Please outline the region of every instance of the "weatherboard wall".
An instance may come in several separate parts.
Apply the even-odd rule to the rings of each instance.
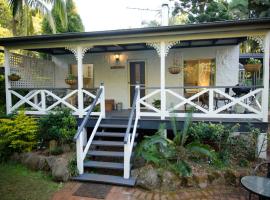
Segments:
[[[155,51],[150,50],[146,51],[137,51],[121,52],[121,64],[125,68],[115,69],[110,68],[115,65],[113,58],[114,53],[103,53],[85,54],[83,61],[84,64],[94,64],[94,84],[97,88],[103,81],[106,91],[106,99],[113,99],[117,102],[122,102],[124,108],[128,108],[130,100],[129,87],[129,67],[128,63],[132,61],[145,61],[146,87],[155,87],[160,85],[160,59]],[[239,58],[239,45],[234,46],[212,47],[189,48],[181,49],[171,49],[166,59],[166,66],[167,68],[172,65],[175,57],[181,57],[180,60],[201,59],[212,58],[216,59],[216,86],[232,86],[238,84]],[[55,61],[58,67],[55,72],[55,87],[68,87],[64,80],[69,71],[69,65],[77,62],[73,54],[63,55],[54,56],[53,60]],[[166,86],[183,86],[183,72],[175,75],[171,74],[166,69]],[[167,105],[172,105],[178,101],[174,98],[168,95],[167,100]],[[176,92],[183,93],[183,89],[175,89]],[[159,96],[155,96],[149,100],[150,103]],[[146,94],[152,91],[153,90],[147,90]]]

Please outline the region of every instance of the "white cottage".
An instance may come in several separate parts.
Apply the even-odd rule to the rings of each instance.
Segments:
[[[76,180],[97,181],[133,185],[135,180],[130,177],[131,156],[138,129],[157,129],[161,122],[166,123],[169,130],[170,116],[176,116],[179,123],[183,124],[187,109],[194,108],[194,120],[228,124],[239,123],[243,132],[248,122],[261,129],[260,141],[266,135],[268,120],[270,24],[270,19],[253,20],[230,21],[185,25],[167,26],[148,28],[49,35],[6,38],[0,40],[0,45],[5,47],[5,64],[7,113],[13,112],[24,105],[27,114],[42,115],[60,106],[69,107],[77,117],[80,127],[75,137],[77,145],[77,164],[80,175]],[[263,73],[263,86],[239,86],[239,44],[248,38],[256,40],[264,51]],[[85,173],[86,168],[105,168],[123,170],[123,177],[108,175]],[[11,51],[19,49],[43,53],[49,55],[48,59],[40,59],[19,55]],[[87,156],[116,157],[123,157],[123,163],[94,161],[84,161]],[[88,150],[92,146],[103,146],[120,147],[120,151],[108,151]],[[11,81],[8,77],[12,72],[20,76],[20,81]],[[119,139],[106,140],[106,137]]]

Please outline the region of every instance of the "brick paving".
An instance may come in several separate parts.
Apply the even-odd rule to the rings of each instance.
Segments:
[[[105,199],[106,200],[194,200],[239,200],[243,200],[248,199],[248,193],[244,189],[240,187],[220,186],[210,186],[205,189],[193,189],[195,188],[181,189],[177,192],[165,193],[155,192],[151,192],[138,188],[131,188],[127,187],[113,186]],[[75,182],[68,182],[63,189],[54,194],[52,200],[96,200],[98,199],[75,196],[72,195],[80,186],[81,183]],[[251,200],[256,200],[258,199],[254,194]]]

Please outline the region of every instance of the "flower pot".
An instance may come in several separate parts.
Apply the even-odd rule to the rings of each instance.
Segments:
[[[65,79],[66,84],[73,85],[75,85],[77,82],[77,80],[75,79]]]
[[[12,81],[17,81],[21,79],[22,78],[18,75],[16,74],[12,74],[8,76],[9,80]]]
[[[181,68],[179,67],[169,67],[169,72],[172,74],[179,74],[181,72]]]
[[[263,64],[247,64],[245,65],[244,66],[244,67],[246,71],[254,73],[255,72],[259,71],[262,65]]]
[[[237,103],[234,107],[234,109],[235,113],[239,114],[243,114],[245,111],[246,110],[245,107],[242,106],[238,104]]]

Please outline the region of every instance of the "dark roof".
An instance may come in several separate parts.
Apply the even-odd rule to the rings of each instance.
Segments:
[[[50,42],[61,40],[81,39],[85,38],[98,37],[102,37],[130,35],[137,35],[149,33],[162,33],[166,32],[185,31],[191,31],[195,32],[199,30],[213,28],[233,27],[237,26],[256,25],[268,26],[264,28],[270,28],[270,18],[262,18],[260,19],[253,19],[233,21],[223,21],[206,23],[181,25],[169,26],[154,27],[148,28],[142,28],[128,29],[116,30],[100,31],[90,32],[68,33],[56,34],[48,35],[44,35],[28,36],[20,37],[0,38],[0,46],[8,46],[13,44],[27,42],[31,43],[51,41]]]

